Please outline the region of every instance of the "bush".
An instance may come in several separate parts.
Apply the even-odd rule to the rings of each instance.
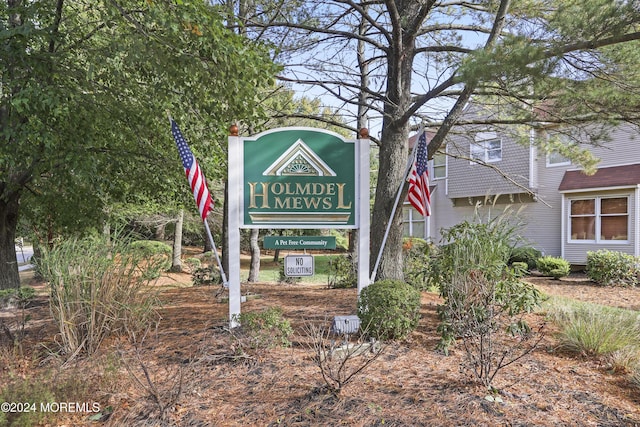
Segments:
[[[171,268],[172,256],[173,248],[164,242],[149,240],[139,240],[131,243],[130,246],[132,250],[136,252],[142,257],[150,261],[153,268],[149,268],[145,269],[145,279],[151,280],[160,277],[161,273]]]
[[[414,287],[418,290],[426,290],[430,284],[431,270],[432,265],[431,260],[431,256],[435,249],[425,240],[417,238],[405,238],[403,241],[403,270],[405,281]]]
[[[357,272],[354,266],[350,255],[337,255],[329,259],[329,271],[328,284],[329,288],[353,288],[357,286]]]
[[[513,272],[516,277],[524,277],[528,272],[528,264],[525,262],[513,262],[511,265]]]
[[[199,267],[192,271],[191,275],[194,286],[201,286],[218,284],[222,284],[222,279],[220,271],[211,266],[207,266],[205,267]]]
[[[507,265],[516,230],[503,215],[485,222],[473,223],[466,221],[442,232],[447,243],[442,249],[435,262],[435,269],[444,303],[437,308],[442,323],[437,327],[442,337],[438,347],[446,353],[451,345],[460,340],[466,356],[462,366],[471,371],[475,377],[488,387],[501,369],[515,362],[534,349],[538,341],[529,342],[534,335],[524,319],[524,315],[537,307],[542,299],[541,294],[531,285],[517,280],[514,270]]]
[[[279,347],[287,347],[291,345],[290,336],[294,333],[290,323],[283,315],[282,309],[275,307],[271,307],[263,311],[242,313],[234,318],[240,325],[237,331],[233,331],[234,335],[241,342],[241,346],[247,346],[253,349],[257,349]]]
[[[539,272],[545,275],[551,276],[557,279],[568,276],[570,273],[570,266],[569,262],[559,257],[546,256],[538,259],[537,262],[537,268]]]
[[[148,284],[148,271],[156,271],[161,260],[152,256],[147,258],[138,250],[133,249],[124,239],[114,238],[110,241],[95,239],[71,239],[60,242],[51,249],[43,248],[42,256],[38,262],[38,268],[44,279],[48,281],[51,289],[50,304],[51,313],[59,329],[59,342],[63,353],[73,356],[81,352],[91,355],[97,351],[101,343],[107,336],[121,332],[132,334],[140,331],[157,319],[156,307],[157,299],[145,288]]]
[[[369,335],[378,339],[402,339],[406,337],[417,327],[420,317],[420,292],[407,283],[395,280],[380,280],[362,289],[358,303],[358,315],[361,320],[362,328],[368,329]]]
[[[604,286],[615,285],[636,286],[638,282],[638,278],[639,270],[637,266],[638,262],[638,258],[628,254],[616,251],[600,250],[595,252],[591,251],[587,252],[587,258],[586,273],[590,279],[599,285]]]
[[[537,268],[537,260],[543,255],[540,251],[532,247],[526,246],[520,246],[512,249],[509,259],[509,264],[513,264],[517,262],[526,263],[529,271]]]
[[[610,355],[615,352],[630,347],[636,348],[640,347],[640,324],[637,312],[587,303],[568,302],[563,303],[558,299],[555,305],[549,305],[547,312],[549,316],[560,328],[558,339],[562,349],[579,354],[586,354],[594,356]]]

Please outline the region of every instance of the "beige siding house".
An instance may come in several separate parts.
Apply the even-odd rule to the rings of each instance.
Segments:
[[[563,156],[553,151],[549,154],[539,148],[537,142],[559,132],[563,134],[568,130],[538,125],[516,135],[502,130],[468,126],[452,135],[447,141],[444,153],[437,154],[430,163],[432,216],[423,218],[408,205],[404,205],[405,234],[425,238],[435,243],[441,242],[441,231],[466,219],[473,220],[476,211],[483,215],[496,215],[510,205],[525,225],[520,229],[523,242],[540,250],[546,255],[560,256],[577,265],[585,265],[588,251],[607,249],[640,255],[640,134],[633,126],[624,124],[610,129],[606,143],[598,146],[584,144],[600,161],[595,175],[587,176]],[[471,115],[479,112],[467,111]]]

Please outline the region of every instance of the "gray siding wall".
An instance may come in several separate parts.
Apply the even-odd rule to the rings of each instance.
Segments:
[[[529,147],[517,143],[512,137],[498,133],[498,137],[502,142],[502,160],[488,163],[489,167],[471,162],[467,160],[470,156],[470,147],[474,140],[473,130],[471,135],[457,135],[448,145],[448,153],[454,156],[459,156],[464,158],[449,158],[448,169],[449,182],[448,186],[450,198],[479,197],[490,195],[520,193],[525,192],[503,176],[508,176],[519,184],[528,188],[529,184]]]
[[[502,136],[503,160],[492,164],[514,177],[521,183],[530,187],[537,195],[537,201],[521,203],[514,201],[513,210],[519,212],[520,219],[527,225],[521,229],[521,236],[526,243],[542,251],[544,255],[564,256],[571,262],[578,264],[586,263],[586,250],[610,249],[633,253],[639,247],[633,236],[638,236],[637,214],[638,196],[634,191],[630,201],[630,242],[625,245],[616,244],[608,245],[567,244],[567,236],[562,235],[562,211],[563,197],[557,190],[566,170],[576,170],[576,165],[548,166],[544,152],[540,151],[530,163],[530,154],[537,151],[516,142],[515,138]],[[431,181],[439,186],[432,196],[432,216],[430,220],[430,237],[435,244],[441,242],[441,230],[474,217],[475,207],[465,200],[473,201],[472,197],[483,197],[487,195],[520,193],[524,192],[507,181],[494,170],[478,165],[472,165],[466,160],[448,157],[447,179]],[[622,126],[608,131],[609,138],[600,147],[587,146],[600,160],[599,166],[604,167],[640,163],[640,133],[630,126]],[[449,140],[447,149],[450,154],[468,156],[472,137],[457,135]],[[491,207],[493,216],[506,206],[498,205]],[[486,215],[489,208],[484,208],[480,211]],[[533,176],[535,180],[529,184],[528,177]],[[530,164],[535,170],[529,171]],[[563,255],[563,242],[566,246]],[[543,133],[535,137],[544,137]]]

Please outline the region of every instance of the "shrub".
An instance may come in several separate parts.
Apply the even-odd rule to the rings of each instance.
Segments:
[[[561,348],[571,352],[596,356],[610,355],[615,352],[630,347],[638,348],[640,344],[640,325],[637,312],[587,303],[569,302],[563,302],[556,300],[556,305],[549,305],[548,315],[560,328],[558,335]]]
[[[472,372],[475,377],[488,387],[501,369],[515,362],[534,349],[539,341],[529,342],[534,335],[524,319],[524,314],[531,311],[540,304],[542,296],[532,285],[517,280],[513,270],[507,266],[515,229],[505,217],[498,217],[483,223],[464,222],[442,232],[448,243],[443,247],[435,262],[444,304],[438,307],[441,322],[438,329],[441,334],[441,340],[438,347],[446,353],[451,345],[458,339],[462,341],[466,357],[463,366]]]
[[[587,258],[586,273],[590,279],[599,285],[604,286],[615,285],[636,286],[638,282],[638,278],[639,270],[637,266],[638,262],[638,258],[628,254],[616,251],[602,250],[587,252]]]
[[[134,249],[122,238],[113,238],[110,242],[94,238],[81,240],[75,239],[64,240],[50,249],[44,247],[42,255],[38,262],[38,267],[44,279],[48,281],[50,286],[50,310],[59,329],[61,351],[72,356],[81,352],[91,355],[97,351],[101,343],[107,336],[121,332],[134,333],[146,327],[157,318],[156,308],[158,300],[144,288],[148,285],[147,270],[156,270],[158,263],[163,262],[155,257],[147,258],[139,251]]]
[[[417,289],[422,290],[426,289],[429,285],[430,280],[432,263],[430,258],[434,250],[426,240],[417,238],[405,238],[403,241],[403,270],[405,281]]]
[[[242,347],[247,346],[253,349],[262,348],[285,347],[291,346],[290,336],[294,333],[290,323],[283,315],[282,309],[275,307],[271,307],[261,312],[250,312],[242,313],[235,318],[241,326],[232,332],[238,338]]]
[[[362,289],[358,303],[358,313],[363,328],[367,328],[370,336],[380,339],[402,339],[406,337],[417,327],[420,317],[420,293],[407,283],[395,280],[380,280]]]
[[[198,286],[220,284],[222,283],[222,278],[220,272],[212,266],[206,267],[200,267],[193,270],[191,274],[193,283],[194,286]]]
[[[509,264],[513,264],[517,262],[527,263],[527,270],[532,270],[537,268],[537,260],[543,255],[540,251],[532,247],[528,246],[520,246],[512,249],[509,259]]]
[[[329,271],[328,284],[329,288],[352,288],[357,286],[357,272],[354,266],[350,255],[340,255],[329,258]]]
[[[511,266],[513,270],[513,274],[517,277],[524,277],[528,272],[528,264],[525,262],[512,262]]]
[[[548,256],[544,256],[537,260],[537,268],[539,272],[545,275],[551,276],[557,279],[568,276],[570,273],[570,266],[569,262],[561,258],[557,257]]]
[[[161,275],[163,271],[167,271],[171,267],[172,257],[172,247],[163,242],[150,240],[139,240],[131,243],[130,246],[132,250],[136,252],[142,257],[150,262],[149,265],[153,268],[145,268],[145,280],[157,279]]]

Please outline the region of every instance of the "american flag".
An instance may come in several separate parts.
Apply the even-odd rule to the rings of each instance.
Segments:
[[[193,193],[200,214],[203,221],[205,220],[209,212],[213,207],[213,202],[203,173],[195,157],[188,146],[186,141],[174,120],[171,120],[171,130],[177,146],[183,165],[185,172]]]
[[[430,200],[429,181],[427,165],[427,152],[426,131],[423,131],[419,137],[416,148],[417,150],[414,163],[409,178],[409,186],[408,199],[411,204],[422,216],[430,216]]]

